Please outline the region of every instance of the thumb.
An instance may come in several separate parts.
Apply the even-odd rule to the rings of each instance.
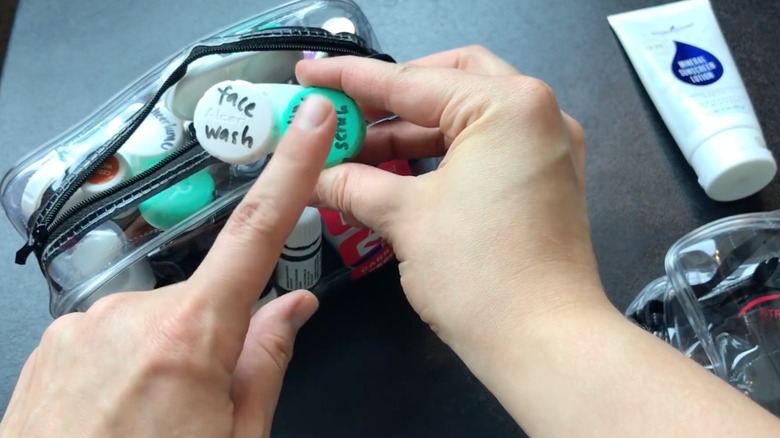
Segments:
[[[307,291],[298,291],[283,295],[265,305],[252,317],[243,348],[233,375],[231,395],[235,408],[235,431],[234,436],[238,438],[249,437],[268,436],[281,389],[283,378],[292,355],[294,340],[299,329],[314,313],[318,307],[318,301],[312,293]]]
[[[321,173],[314,192],[312,203],[317,206],[339,211],[344,215],[348,222],[361,224],[375,230],[385,237],[391,237],[390,229],[399,211],[404,204],[404,199],[409,196],[414,177],[402,176],[368,165],[356,163],[345,163],[326,170]]]

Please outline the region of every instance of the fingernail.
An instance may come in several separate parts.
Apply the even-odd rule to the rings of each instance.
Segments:
[[[292,322],[298,330],[314,315],[319,305],[318,301],[314,295],[307,291],[297,304],[292,316]]]
[[[293,123],[299,128],[306,131],[312,131],[324,123],[330,113],[331,104],[329,100],[321,96],[315,95],[311,95],[302,103],[294,119]]]

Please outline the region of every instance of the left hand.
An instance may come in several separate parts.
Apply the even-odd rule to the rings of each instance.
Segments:
[[[251,310],[272,273],[284,243],[310,199],[334,135],[336,120],[332,105],[322,98],[309,98],[303,106],[265,171],[232,215],[199,270],[186,282],[149,292],[116,294],[99,300],[86,312],[66,315],[54,321],[26,363],[0,428],[0,437],[123,437],[127,436],[248,437],[268,436],[296,332],[316,310],[318,302],[310,292],[298,291],[275,299],[252,317]]]

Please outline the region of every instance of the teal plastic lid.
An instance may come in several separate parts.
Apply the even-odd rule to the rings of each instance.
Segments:
[[[207,170],[202,170],[172,186],[140,204],[139,209],[143,217],[149,225],[159,229],[168,229],[194,214],[207,205],[212,201],[215,187],[214,181]]]
[[[286,132],[298,109],[305,98],[313,94],[319,94],[329,99],[333,104],[337,114],[338,124],[330,152],[325,164],[326,168],[340,164],[355,158],[362,149],[366,133],[366,122],[362,112],[354,100],[342,92],[337,90],[317,87],[312,87],[305,89],[295,96],[289,104],[283,115],[282,135]]]

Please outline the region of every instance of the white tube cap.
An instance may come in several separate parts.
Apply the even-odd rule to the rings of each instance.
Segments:
[[[322,28],[333,34],[343,33],[347,33],[356,34],[356,27],[354,23],[349,19],[345,17],[335,17],[326,21],[322,26]]]
[[[48,271],[53,280],[66,289],[73,287],[97,275],[121,259],[126,242],[122,229],[112,222],[106,222],[88,233],[73,246],[56,257],[49,266]],[[148,290],[154,287],[156,279],[148,262],[142,259],[120,273],[98,289],[95,298],[113,293],[138,290]]]
[[[53,184],[62,178],[67,169],[63,162],[55,161],[46,163],[32,174],[26,185],[21,197],[21,212],[27,221],[40,206],[45,193],[49,188]],[[83,200],[88,196],[79,188],[65,204],[59,213],[61,214],[74,205]]]
[[[709,197],[716,201],[725,202],[733,201],[753,195],[768,185],[776,175],[777,165],[773,155],[767,148],[760,131],[750,128],[737,128],[721,132],[709,138],[695,150],[690,162],[698,177],[699,183]]]
[[[287,239],[285,243],[283,253],[293,251],[311,251],[313,247],[322,236],[322,227],[321,216],[317,208],[309,207],[305,207],[293,231]]]
[[[184,134],[182,124],[169,110],[162,106],[156,106],[138,128],[122,146],[119,153],[124,156],[132,169],[132,173],[137,174],[149,168],[183,145],[184,141]]]
[[[196,105],[203,94],[213,85],[226,80],[243,80],[254,83],[283,83],[294,77],[295,66],[302,57],[302,52],[290,51],[273,51],[271,52],[253,52],[235,53],[227,55],[209,55],[195,61],[189,65],[185,76],[174,86],[166,92],[163,99],[166,105],[175,115],[184,120],[193,120]]]

